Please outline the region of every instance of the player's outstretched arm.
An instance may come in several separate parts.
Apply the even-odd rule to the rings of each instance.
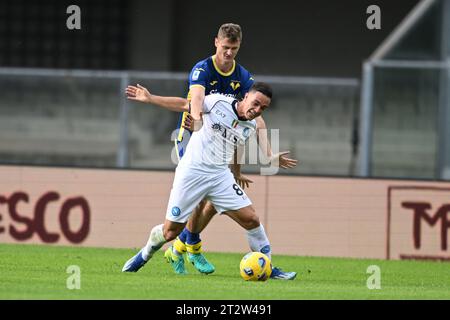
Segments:
[[[286,169],[293,168],[298,164],[298,160],[290,158],[287,156],[290,152],[288,151],[280,152],[276,154],[273,154],[268,138],[267,132],[267,128],[264,120],[261,115],[255,119],[257,123],[257,141],[259,146],[262,150],[264,155],[270,160],[271,165]]]
[[[177,112],[181,112],[188,111],[188,100],[183,98],[177,97],[171,97],[159,96],[151,94],[147,89],[139,84],[138,83],[136,87],[131,85],[127,86],[126,91],[127,98],[131,100],[147,103],[159,106],[169,110]]]
[[[262,116],[258,116],[260,117],[255,118],[255,120],[257,124],[257,141],[264,155],[269,159],[272,157],[272,151],[271,146],[268,139],[266,123]]]

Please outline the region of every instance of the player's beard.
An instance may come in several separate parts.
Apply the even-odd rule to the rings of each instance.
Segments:
[[[257,114],[253,111],[252,110],[248,110],[246,114],[246,118],[249,120],[252,120],[256,118],[257,116]]]

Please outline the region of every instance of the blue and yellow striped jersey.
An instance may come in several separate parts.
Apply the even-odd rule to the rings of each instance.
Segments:
[[[189,89],[194,86],[201,86],[205,88],[205,95],[218,93],[241,100],[249,90],[253,84],[254,80],[250,73],[243,67],[234,61],[232,69],[229,72],[225,73],[220,70],[215,63],[214,56],[211,56],[199,62],[194,66],[189,75]],[[192,133],[181,127],[184,117],[186,117],[186,113],[183,113],[180,118],[177,129],[179,130],[175,145],[179,160],[183,156],[191,134]],[[188,100],[190,100],[190,93],[188,93]]]

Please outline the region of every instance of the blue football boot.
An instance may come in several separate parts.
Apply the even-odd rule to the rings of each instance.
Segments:
[[[122,269],[122,272],[136,272],[141,268],[148,262],[142,258],[142,248],[138,253],[126,262]]]
[[[271,279],[288,280],[294,280],[297,274],[296,272],[283,272],[280,268],[274,267],[272,268],[272,272],[270,276]]]

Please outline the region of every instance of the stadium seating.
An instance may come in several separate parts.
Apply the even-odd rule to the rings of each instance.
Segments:
[[[120,93],[119,79],[59,78],[14,77],[0,78],[0,85],[5,89],[0,99],[0,152],[3,162],[85,166],[116,166],[120,137],[121,102],[124,97]],[[300,166],[288,172],[309,175],[355,175],[356,149],[353,139],[358,130],[359,104],[359,88],[319,85],[276,85],[274,89],[278,91],[269,110],[264,116],[269,129],[279,129],[280,151],[290,150],[292,156],[300,160]],[[405,85],[400,88],[388,87],[375,97],[373,147],[373,175],[381,177],[432,177],[434,173],[436,147],[435,112],[436,97],[427,90],[420,94]],[[179,115],[156,107],[128,101],[128,159],[130,167],[143,168],[174,168],[175,164],[171,160],[171,135],[176,126]],[[132,83],[142,83],[161,95],[183,95],[184,82],[176,80],[154,80],[132,79]],[[248,165],[243,168],[249,172],[258,172],[258,166]]]
[[[389,71],[383,71],[384,78],[377,85],[379,90],[375,92],[373,146],[373,174],[377,176],[396,177],[435,178],[435,172],[437,133],[436,129],[437,119],[437,92],[436,87],[437,81],[436,74],[420,73],[412,75],[408,72],[402,73]]]

